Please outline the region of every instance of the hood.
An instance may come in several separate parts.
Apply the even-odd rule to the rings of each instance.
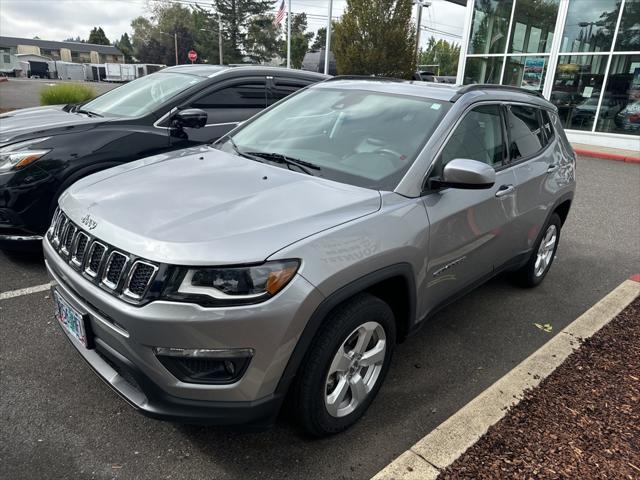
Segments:
[[[47,135],[54,135],[92,128],[97,124],[106,122],[104,118],[92,117],[82,114],[63,111],[63,105],[31,108],[11,111],[0,115],[0,145],[15,141],[21,141]]]
[[[148,158],[98,173],[76,183],[60,197],[60,205],[68,216],[78,224],[88,214],[98,225],[89,233],[121,249],[154,261],[182,265],[218,265],[260,262],[284,247],[313,234],[379,210],[381,201],[378,191],[342,184],[236,156],[208,147],[199,147]]]

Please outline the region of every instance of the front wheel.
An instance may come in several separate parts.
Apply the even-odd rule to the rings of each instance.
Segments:
[[[530,258],[526,265],[519,270],[515,272],[515,278],[520,285],[527,287],[531,287],[536,286],[541,283],[548,272],[554,260],[559,241],[562,223],[558,214],[553,213],[543,229]]]
[[[364,413],[376,395],[388,370],[395,342],[396,328],[393,312],[385,302],[370,294],[360,294],[342,305],[332,312],[314,341],[294,385],[293,399],[298,421],[307,432],[315,436],[325,436],[343,431],[357,421]]]

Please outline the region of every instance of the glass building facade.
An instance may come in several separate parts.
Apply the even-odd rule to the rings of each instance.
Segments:
[[[559,113],[566,129],[577,137],[620,139],[625,148],[635,145],[640,149],[640,0],[467,0],[464,42],[458,76],[458,83],[492,83],[515,86],[538,91],[558,107]]]

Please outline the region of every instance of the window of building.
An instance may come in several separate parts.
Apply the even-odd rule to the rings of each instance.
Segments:
[[[465,68],[464,84],[477,83],[500,83],[503,61],[503,57],[467,57]]]
[[[510,143],[509,148],[510,157],[512,161],[517,161],[522,158],[532,156],[542,149],[544,144],[544,136],[540,120],[538,108],[519,105],[510,105],[508,109],[507,121],[509,128]]]
[[[559,7],[559,0],[516,0],[510,38],[509,53],[547,53],[550,51],[554,33],[555,25]]]
[[[539,57],[535,56],[508,56],[504,76],[502,82],[503,85],[510,85],[538,91],[542,92],[546,75],[548,61],[548,57],[543,56]]]
[[[503,129],[499,105],[482,105],[467,113],[443,149],[436,170],[435,175],[442,175],[443,168],[451,160],[460,158],[476,160],[494,166],[500,166],[504,159]]]
[[[569,4],[560,51],[565,52],[601,52],[610,50],[619,13],[620,0],[571,0]]]
[[[640,51],[640,0],[626,0],[616,42],[615,51]]]
[[[509,21],[513,4],[513,0],[486,0],[481,2],[475,2],[473,16],[471,37],[468,50],[468,54],[479,54],[504,53],[507,38]]]
[[[591,130],[594,122],[598,100],[602,89],[607,59],[604,55],[566,55],[559,58],[550,99],[557,107],[559,116],[565,128],[580,130]]]
[[[640,135],[640,55],[613,55],[611,64],[600,106],[596,131]]]

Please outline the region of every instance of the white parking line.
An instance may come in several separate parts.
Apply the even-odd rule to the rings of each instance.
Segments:
[[[48,283],[40,285],[25,288],[11,291],[8,291],[0,293],[0,300],[3,300],[30,294],[45,291],[51,287],[51,283]]]
[[[615,317],[640,294],[640,280],[627,280],[615,289],[526,359],[474,399],[424,437],[374,476],[371,480],[435,480],[442,469],[450,465],[485,434],[490,426],[496,423],[506,415],[509,409],[521,400],[525,390],[535,387],[558,367],[573,351],[579,347],[582,340],[590,337]]]

